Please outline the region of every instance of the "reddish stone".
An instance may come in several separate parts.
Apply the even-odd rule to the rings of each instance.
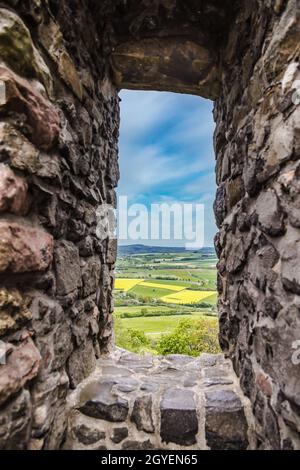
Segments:
[[[272,396],[272,386],[267,376],[266,377],[263,373],[259,372],[256,376],[256,382],[258,386],[265,396],[270,397]]]
[[[42,271],[46,269],[52,261],[53,255],[53,237],[45,232],[39,229],[17,223],[3,220],[5,221],[0,221],[0,272],[9,272],[18,273],[36,271]]]
[[[27,191],[28,187],[26,181],[22,178],[17,176],[8,166],[4,164],[0,164],[0,212],[10,212],[17,215],[24,215],[27,213],[29,206],[29,201]]]
[[[5,102],[0,107],[0,113],[15,112],[26,116],[26,125],[24,129],[30,140],[41,149],[48,150],[56,143],[59,133],[59,117],[57,112],[51,103],[44,98],[28,81],[21,78],[5,67],[0,67],[0,80],[5,83],[6,91]]]
[[[9,398],[20,390],[26,383],[34,378],[38,373],[41,362],[41,356],[39,352],[31,339],[28,339],[19,346],[14,348],[12,352],[9,353],[5,364],[0,366],[0,406]]]

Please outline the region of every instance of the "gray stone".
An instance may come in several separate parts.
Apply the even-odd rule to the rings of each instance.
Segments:
[[[79,254],[78,250],[73,243],[65,241],[61,241],[56,244],[54,257],[55,261],[55,266],[57,282],[57,294],[60,296],[65,296],[70,293],[76,290],[81,284],[81,274],[79,258]]]
[[[142,391],[149,392],[155,392],[157,391],[159,387],[158,384],[152,383],[144,383],[140,386],[140,390]]]
[[[296,294],[300,295],[300,264],[298,261],[300,254],[300,242],[298,241],[295,243],[288,243],[282,257],[282,283],[286,290]]]
[[[74,428],[74,433],[79,442],[85,445],[89,445],[94,444],[100,440],[105,438],[105,433],[100,431],[96,429],[90,428],[83,424],[80,425]]]
[[[222,361],[220,360],[223,359],[223,356],[221,355],[212,354],[202,353],[198,359],[197,362],[198,362],[200,367],[214,366]]]
[[[275,236],[282,235],[284,231],[284,215],[280,207],[277,195],[274,190],[267,190],[269,191],[260,194],[257,200],[256,206],[256,210],[258,215],[258,219],[261,229],[271,236]]]
[[[140,441],[129,440],[125,442],[124,442],[122,446],[122,449],[125,450],[152,450],[155,448],[153,444],[152,444],[150,440],[148,440],[140,442]]]
[[[211,450],[242,450],[247,448],[248,444],[247,430],[248,428],[243,408],[240,399],[232,390],[221,390],[206,392],[206,402],[206,419],[205,428],[207,444]]]
[[[82,268],[82,276],[83,290],[82,288],[83,297],[87,297],[93,293],[95,293],[99,284],[100,278],[101,269],[101,265],[100,261],[98,257],[92,257],[87,260]]]
[[[3,409],[0,412],[0,450],[25,450],[30,436],[31,407],[30,396],[29,392],[27,390],[23,390]]]
[[[154,433],[155,429],[153,421],[152,408],[152,395],[142,395],[144,396],[137,397],[134,404],[131,416],[131,420],[135,423],[138,430],[142,430],[149,433]]]
[[[81,412],[87,416],[93,417],[99,419],[103,419],[112,422],[123,422],[127,417],[129,408],[128,401],[118,396],[112,392],[112,388],[115,382],[103,382],[101,383],[93,383],[87,388],[83,390],[81,399],[84,403],[79,408]]]
[[[113,437],[112,435],[111,439],[113,443],[118,444],[128,437],[128,430],[126,427],[123,427],[119,428],[114,428],[113,433]]]
[[[203,384],[207,387],[209,387],[219,385],[232,385],[233,383],[233,381],[232,380],[220,377],[221,378],[215,377],[213,378],[209,378],[204,380]]]
[[[108,365],[102,368],[102,374],[105,375],[122,376],[127,377],[132,374],[130,370],[126,368],[122,367],[117,367],[113,365]]]
[[[176,388],[167,390],[164,394],[160,405],[161,417],[161,437],[164,442],[172,442],[184,446],[189,446],[196,443],[196,435],[198,431],[198,422],[193,392],[185,389],[177,389]]]
[[[180,367],[184,366],[194,361],[195,360],[194,358],[190,356],[186,356],[178,354],[173,354],[171,355],[166,355],[165,358],[168,361],[172,363],[172,365],[174,365]]]
[[[67,368],[68,374],[70,378],[70,384],[71,388],[74,388],[85,378],[93,371],[96,365],[96,359],[95,352],[92,340],[88,339],[79,347],[74,350],[68,359],[67,364]]]
[[[114,389],[115,389],[121,392],[128,393],[133,392],[138,387],[139,383],[135,378],[129,377],[121,377],[115,379],[116,384],[115,382]]]
[[[220,228],[224,219],[226,214],[225,201],[225,185],[220,185],[217,190],[217,192],[214,204],[214,210],[217,226]]]

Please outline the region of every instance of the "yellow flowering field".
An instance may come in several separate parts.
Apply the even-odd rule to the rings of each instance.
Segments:
[[[215,294],[215,291],[196,291],[190,290],[184,289],[186,290],[182,290],[173,294],[173,293],[162,297],[161,300],[168,303],[180,304],[189,303],[198,303]]]
[[[118,290],[126,291],[126,292],[130,290],[138,284],[142,283],[143,281],[143,279],[131,279],[123,278],[119,278],[115,280],[115,289]]]
[[[148,282],[150,281],[143,281],[140,285],[147,287],[160,288],[171,290],[177,292],[181,291],[185,289],[185,287],[162,283]]]

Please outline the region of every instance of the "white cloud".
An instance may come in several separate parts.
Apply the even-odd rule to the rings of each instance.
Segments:
[[[132,203],[144,200],[157,203],[161,200],[176,200],[201,202],[206,204],[206,224],[209,228],[206,237],[206,244],[212,245],[212,233],[216,231],[212,211],[212,203],[215,192],[215,179],[214,172],[215,160],[213,152],[212,139],[214,127],[211,110],[211,103],[198,97],[168,93],[150,92],[133,92],[123,91],[121,96],[120,164],[121,176],[118,192],[119,195],[127,195]]]

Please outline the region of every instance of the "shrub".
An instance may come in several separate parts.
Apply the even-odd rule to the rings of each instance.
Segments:
[[[135,329],[127,329],[122,326],[122,322],[119,318],[115,318],[115,329],[116,343],[119,347],[133,352],[142,354],[147,352],[156,353],[151,349],[152,345],[150,340],[146,337],[145,333],[139,330]]]
[[[218,319],[202,316],[204,317],[196,320],[189,319],[185,319],[180,322],[172,333],[164,335],[162,335],[157,344],[157,349],[158,353],[163,355],[172,354],[184,354],[193,356],[197,356],[202,353],[220,353],[220,348],[218,340]]]

